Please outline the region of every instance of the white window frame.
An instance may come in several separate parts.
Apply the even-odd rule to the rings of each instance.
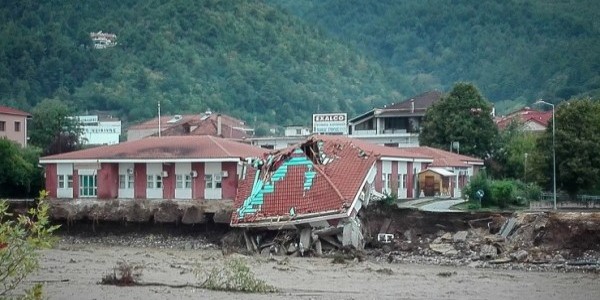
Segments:
[[[97,175],[95,174],[83,174],[79,175],[79,197],[84,198],[92,198],[97,197],[97,192],[98,186]],[[91,187],[87,186],[88,187],[84,186],[84,177],[91,177],[92,182],[92,186]],[[91,189],[91,194],[88,193],[89,189]]]

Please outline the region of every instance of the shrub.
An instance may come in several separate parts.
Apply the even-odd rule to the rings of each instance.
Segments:
[[[397,201],[397,195],[394,193],[388,194],[386,193],[384,198],[382,199],[382,203],[385,205],[395,205]]]
[[[499,207],[504,208],[510,204],[514,203],[515,199],[515,183],[508,180],[498,180],[496,181],[492,181],[490,186],[491,190],[491,197],[495,203],[497,203]]]
[[[51,234],[60,226],[51,226],[49,222],[48,213],[49,206],[43,200],[48,196],[44,190],[39,193],[37,206],[28,210],[26,214],[15,216],[8,212],[9,204],[5,201],[0,201],[0,298],[2,298],[17,287],[25,277],[35,271],[39,267],[38,257],[39,253],[36,250],[44,248],[50,248],[54,241]],[[41,287],[38,285],[28,292],[28,297],[34,297],[41,296]]]
[[[230,259],[223,268],[214,268],[206,275],[206,278],[201,285],[202,288],[221,291],[233,291],[251,293],[262,293],[275,292],[278,290],[262,280],[256,278],[242,259]],[[195,274],[199,277],[203,275],[198,269]]]
[[[109,285],[126,286],[131,286],[137,284],[142,274],[142,270],[141,266],[133,265],[125,261],[119,261],[114,269],[113,267],[113,272],[106,275],[102,278],[101,284]]]
[[[479,200],[476,194],[478,190],[481,190],[485,193],[481,201],[482,206],[485,207],[495,205],[491,196],[490,181],[487,176],[483,170],[476,175],[471,179],[470,183],[463,188],[463,193],[470,201],[474,202],[478,202]]]

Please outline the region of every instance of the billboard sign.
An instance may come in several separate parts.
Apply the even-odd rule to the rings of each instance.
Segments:
[[[313,133],[318,134],[342,134],[346,135],[348,132],[347,117],[347,113],[328,113],[326,114],[313,114],[312,125],[313,123]]]

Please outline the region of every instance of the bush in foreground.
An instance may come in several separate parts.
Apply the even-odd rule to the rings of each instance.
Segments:
[[[243,260],[239,259],[232,259],[226,262],[223,268],[216,267],[210,270],[208,274],[204,274],[200,271],[195,272],[198,277],[205,277],[204,281],[202,282],[201,287],[209,290],[226,291],[232,291],[250,293],[264,293],[277,292],[276,288],[257,278]]]
[[[38,258],[39,253],[36,250],[44,248],[50,248],[54,240],[51,234],[60,226],[51,226],[49,222],[48,212],[49,206],[43,201],[47,196],[47,192],[41,191],[39,197],[37,206],[28,210],[26,214],[16,216],[8,211],[10,205],[5,201],[0,201],[0,298],[7,296],[9,292],[14,291],[26,277],[37,269],[39,265]],[[37,285],[27,293],[26,298],[41,298],[41,286]]]

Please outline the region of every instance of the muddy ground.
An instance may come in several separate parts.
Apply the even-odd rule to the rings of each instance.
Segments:
[[[241,235],[233,234],[229,227],[217,224],[191,225],[157,223],[87,222],[64,223],[57,235],[60,241],[55,248],[41,252],[40,271],[27,279],[26,286],[42,282],[48,299],[222,299],[497,299],[600,299],[600,213],[436,214],[399,210],[372,210],[363,216],[367,236],[371,238],[366,252],[353,253],[342,263],[333,263],[332,256],[341,254],[339,250],[324,251],[325,257],[299,257],[297,252],[293,255],[247,254],[242,243],[230,249],[230,243]],[[257,276],[280,291],[268,294],[247,294],[211,291],[195,287],[202,281],[194,273],[203,274],[236,258],[244,260]],[[121,287],[98,284],[121,260],[142,268],[141,282],[148,286]],[[394,241],[385,245],[371,240],[381,230],[394,235]],[[502,237],[500,233],[511,218],[515,226]],[[306,255],[315,255],[310,250]]]
[[[203,299],[511,299],[600,299],[600,274],[576,272],[532,272],[403,263],[391,263],[369,259],[361,262],[349,261],[344,264],[334,264],[331,258],[281,257],[244,256],[239,254],[223,255],[220,250],[211,248],[182,250],[176,249],[109,246],[94,243],[76,244],[62,241],[56,248],[42,252],[41,269],[36,275],[29,277],[27,284],[44,281],[44,294],[50,299]],[[132,264],[143,266],[142,282],[156,282],[170,284],[197,284],[198,280],[194,274],[194,269],[205,270],[221,265],[225,260],[238,257],[246,261],[256,275],[281,291],[270,294],[246,294],[210,291],[196,288],[176,288],[160,286],[126,287],[99,285],[99,281],[122,259]]]

